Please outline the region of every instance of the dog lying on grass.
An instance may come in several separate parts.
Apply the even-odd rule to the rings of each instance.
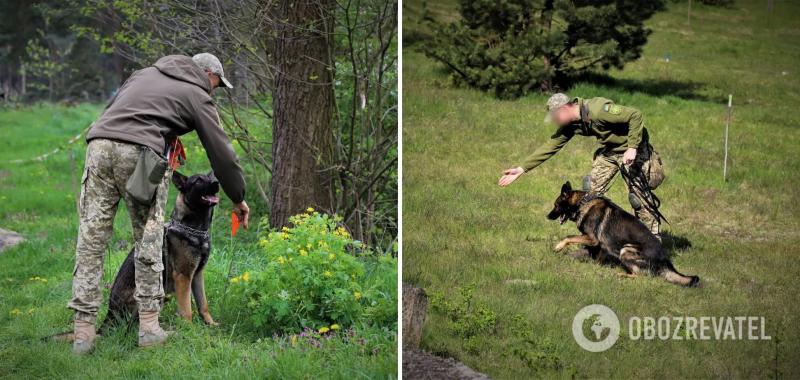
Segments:
[[[191,322],[192,317],[191,300],[193,294],[199,314],[207,325],[217,325],[210,314],[205,293],[203,271],[208,260],[211,249],[209,230],[212,220],[214,207],[218,204],[219,183],[212,173],[187,177],[175,171],[172,176],[172,181],[179,192],[170,220],[165,227],[163,286],[166,294],[175,294],[177,302],[179,316]],[[134,248],[129,253],[119,269],[111,290],[108,312],[98,332],[102,336],[115,326],[132,326],[138,318],[138,307],[134,298],[135,282]],[[74,341],[73,332],[55,335],[54,340],[65,341]]]
[[[562,225],[568,220],[574,221],[582,235],[569,236],[557,244],[554,249],[558,253],[571,244],[582,244],[586,246],[591,257],[601,261],[605,260],[620,264],[630,275],[634,276],[645,271],[664,277],[670,283],[689,287],[698,285],[700,277],[683,275],[676,270],[669,259],[660,241],[639,221],[632,215],[605,198],[592,195],[584,191],[573,190],[570,183],[566,182],[562,187],[561,192],[555,202],[553,210],[546,216],[551,220],[559,220]]]

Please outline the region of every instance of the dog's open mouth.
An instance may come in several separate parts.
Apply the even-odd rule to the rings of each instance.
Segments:
[[[568,215],[563,213],[559,219],[559,222],[562,226],[568,219]]]
[[[214,195],[205,195],[201,197],[201,200],[206,204],[212,206],[217,205],[219,202],[219,197],[218,197]]]

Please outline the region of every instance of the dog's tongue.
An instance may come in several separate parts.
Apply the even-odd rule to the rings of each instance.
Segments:
[[[214,205],[218,204],[219,203],[219,199],[217,196],[213,195],[206,195],[202,197],[203,200],[209,204]]]

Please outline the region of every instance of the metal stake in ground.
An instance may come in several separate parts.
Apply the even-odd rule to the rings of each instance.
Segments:
[[[727,173],[728,151],[728,142],[729,128],[731,120],[732,110],[732,94],[729,94],[728,104],[727,109],[727,115],[725,128],[724,139],[724,159],[723,174],[723,178],[724,182],[727,181]]]

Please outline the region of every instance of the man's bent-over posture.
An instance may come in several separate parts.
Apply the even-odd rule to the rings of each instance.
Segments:
[[[217,178],[234,204],[234,210],[247,226],[249,210],[245,200],[245,183],[242,171],[230,141],[220,125],[216,107],[211,95],[216,86],[232,87],[224,76],[221,62],[212,54],[202,53],[192,57],[177,55],[163,57],[152,66],[134,72],[119,90],[87,134],[88,145],[78,207],[80,220],[73,277],[73,292],[68,307],[75,311],[74,324],[75,337],[73,352],[80,354],[90,352],[94,347],[96,315],[103,299],[100,284],[103,274],[104,255],[112,232],[114,219],[120,199],[124,201],[131,219],[135,241],[135,298],[138,305],[139,321],[138,344],[143,347],[163,343],[168,335],[159,325],[158,318],[164,296],[162,273],[163,222],[169,182],[176,156],[183,150],[177,137],[196,130]]]
[[[660,240],[660,220],[650,207],[644,207],[645,192],[656,188],[664,178],[662,161],[650,143],[641,112],[634,108],[614,104],[611,100],[600,97],[586,99],[578,98],[569,98],[566,94],[557,93],[550,97],[546,106],[548,112],[545,122],[554,122],[558,127],[555,133],[524,161],[519,165],[505,171],[499,181],[500,186],[508,186],[523,174],[535,168],[558,152],[575,135],[594,136],[601,146],[595,151],[590,178],[590,192],[601,196],[610,188],[613,179],[623,164],[632,173],[642,173],[649,184],[649,189],[633,186],[627,176],[623,178],[629,190],[629,200],[635,212],[636,217]]]

